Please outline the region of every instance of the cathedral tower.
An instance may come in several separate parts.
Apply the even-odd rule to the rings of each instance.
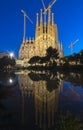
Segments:
[[[36,16],[36,24],[35,35],[35,39],[33,40],[31,39],[27,40],[26,38],[26,43],[22,43],[19,51],[19,58],[20,60],[24,60],[29,61],[30,58],[34,56],[39,56],[41,57],[46,55],[46,49],[50,47],[51,46],[52,48],[56,48],[58,50],[60,58],[61,57],[63,57],[63,50],[59,42],[58,38],[58,34],[57,25],[53,22],[55,21],[54,18],[54,13],[51,13],[51,9],[49,7],[47,11],[44,11],[44,18],[43,16],[42,9],[40,9],[40,14],[37,13]],[[47,19],[46,17],[46,13],[48,10]]]

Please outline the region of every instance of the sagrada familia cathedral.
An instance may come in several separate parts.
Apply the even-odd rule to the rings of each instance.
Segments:
[[[35,34],[35,38],[31,39],[26,39],[24,42],[24,39],[20,47],[18,59],[20,60],[29,61],[30,58],[34,56],[41,56],[41,57],[46,55],[46,49],[50,47],[51,46],[52,48],[56,48],[58,50],[60,58],[61,57],[63,57],[64,53],[63,54],[63,49],[62,44],[59,43],[58,36],[57,26],[54,22],[54,13],[51,13],[51,12],[50,8],[48,11],[48,15],[46,19],[46,15],[44,12],[44,20],[43,17],[43,13],[41,8],[40,13],[40,14],[39,16],[37,12],[36,17],[36,25]]]

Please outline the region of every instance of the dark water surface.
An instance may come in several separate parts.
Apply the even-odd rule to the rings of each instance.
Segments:
[[[36,130],[83,130],[83,74],[79,72],[80,73],[72,73],[74,72],[69,73],[55,72],[51,72],[47,71],[47,72],[42,71],[42,72],[38,71],[40,72],[31,71],[33,72],[27,71],[21,71],[19,72],[14,73],[10,73],[4,72],[6,73],[0,73],[0,130],[31,130],[29,129]]]

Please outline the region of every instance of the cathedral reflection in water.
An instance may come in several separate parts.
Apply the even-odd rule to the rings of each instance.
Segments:
[[[30,105],[32,106],[32,109],[30,106],[30,110],[31,109],[33,114],[30,115],[32,115],[31,118],[34,118],[35,124],[38,128],[46,129],[54,127],[56,115],[58,105],[59,97],[60,92],[63,90],[63,80],[60,79],[59,74],[60,73],[52,74],[54,75],[47,73],[49,74],[45,74],[45,72],[40,73],[42,72],[35,73],[37,72],[30,72],[32,73],[27,73],[21,74],[18,76],[18,80],[20,88],[22,95],[22,122],[27,123],[25,120],[26,120],[24,116],[26,111],[25,109],[26,103],[24,102],[30,102],[31,101],[34,105]],[[28,100],[26,101],[25,100],[25,96],[26,98],[27,96]],[[27,114],[28,117],[28,111],[26,114]],[[28,105],[29,105],[28,103],[26,104]],[[32,101],[31,100],[32,97]],[[30,101],[29,99],[30,98]],[[32,110],[33,109],[35,110]]]
[[[30,129],[41,130],[53,130],[57,129],[58,130],[62,130],[65,128],[66,130],[71,129],[71,124],[72,126],[72,130],[77,129],[81,130],[83,127],[83,115],[82,118],[83,112],[83,73],[72,73],[74,72],[67,73],[47,71],[41,71],[43,72],[37,71],[32,71],[30,72],[26,70],[24,71],[14,73],[16,74],[10,73],[0,73],[0,129],[2,126],[2,128],[7,130],[11,129],[14,130],[18,129],[23,130]]]

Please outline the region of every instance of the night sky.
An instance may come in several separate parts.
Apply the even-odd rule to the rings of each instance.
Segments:
[[[18,53],[20,46],[22,42],[23,36],[23,14],[21,13],[21,9],[24,9],[29,17],[32,19],[33,23],[32,25],[27,19],[27,37],[34,37],[35,35],[35,31],[36,15],[37,11],[39,13],[41,7],[43,10],[42,2],[41,4],[41,0],[0,0],[0,52],[12,52],[12,50],[15,54],[15,57],[18,57]],[[58,28],[58,33],[59,41],[62,42],[64,49],[64,53],[65,55],[69,55],[70,54],[70,50],[68,47],[70,43],[75,41],[76,39],[80,39],[79,40],[75,45],[73,48],[73,53],[77,53],[80,52],[81,49],[83,49],[83,0],[57,0],[57,2],[53,5],[52,10],[55,14],[55,23],[57,24]],[[45,2],[46,8],[51,1],[51,0],[44,0]]]

